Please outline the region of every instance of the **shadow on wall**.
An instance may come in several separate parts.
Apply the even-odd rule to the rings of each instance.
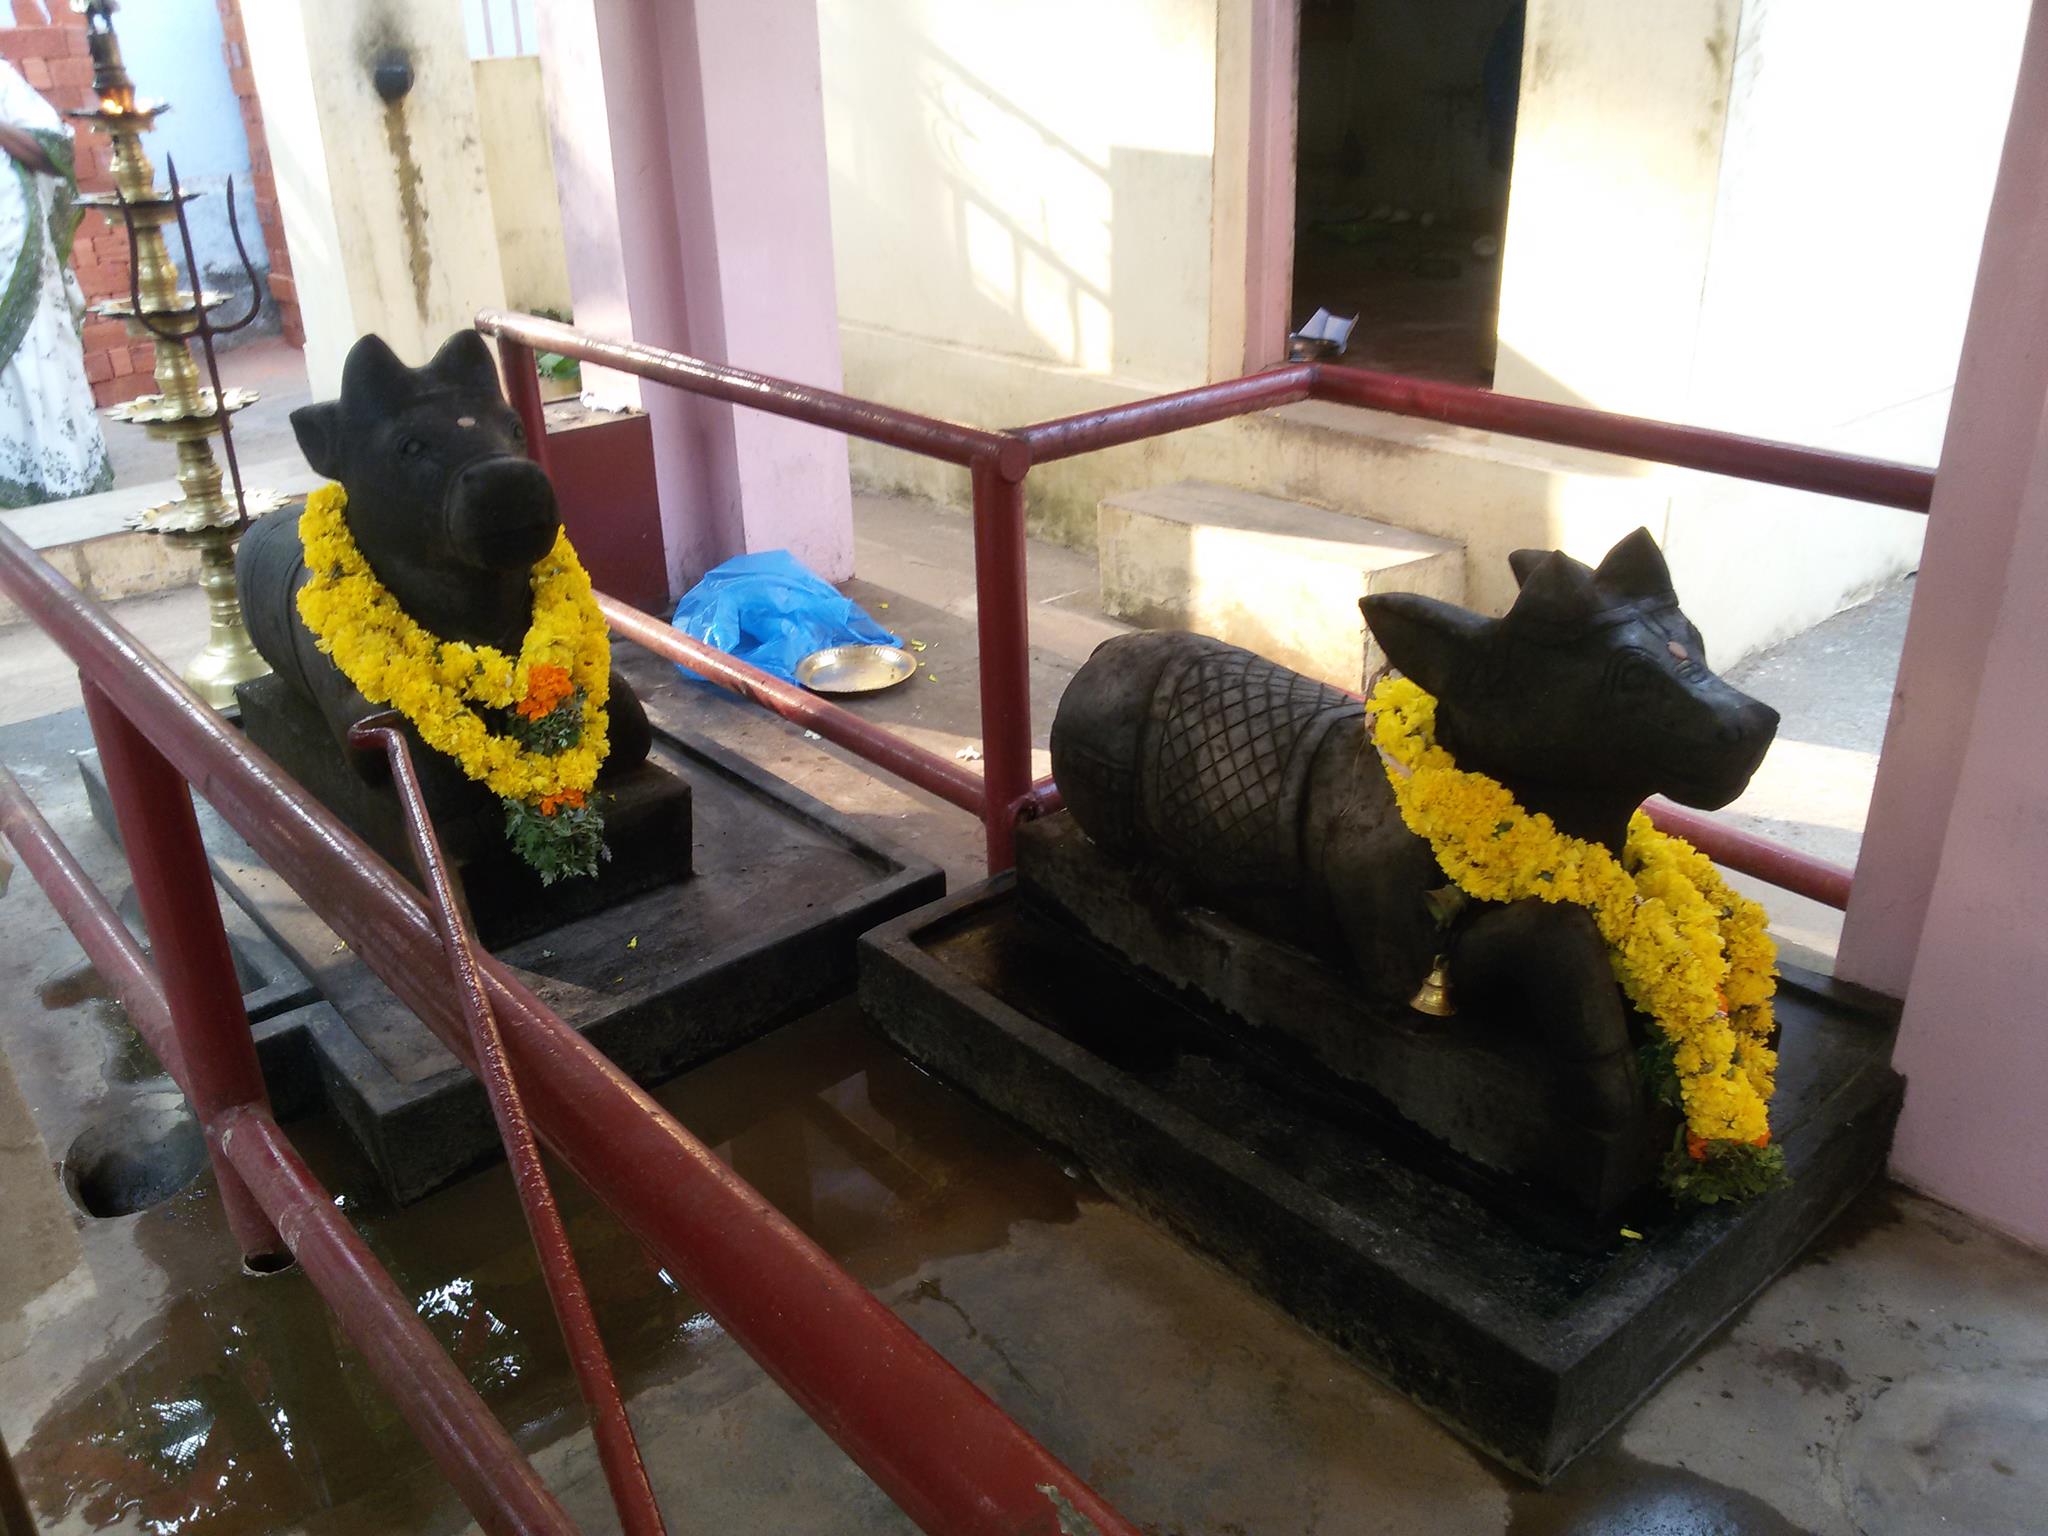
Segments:
[[[1205,155],[1119,145],[1091,154],[1036,118],[993,85],[892,19],[888,7],[859,11],[859,39],[834,10],[821,14],[826,58],[858,58],[861,63],[826,72],[828,120],[859,125],[831,140],[830,161],[843,319],[1086,372],[1186,379],[1201,376],[1206,363],[1207,320],[1206,295],[1211,159]],[[917,242],[943,240],[946,260],[930,260]]]
[[[1479,501],[1462,508],[1468,526],[1438,530],[1467,544],[1473,606],[1497,613],[1513,598],[1513,584],[1501,562],[1516,543],[1558,548],[1591,563],[1634,527],[1648,527],[1662,546],[1681,599],[1707,640],[1709,664],[1723,670],[1854,605],[1916,566],[1926,521],[1923,515],[1734,477],[1502,438],[1487,456],[1499,460],[1520,491],[1506,519]],[[1574,406],[1588,404],[1546,374],[1540,396]],[[1514,461],[1524,462],[1551,466],[1530,476],[1514,474]]]

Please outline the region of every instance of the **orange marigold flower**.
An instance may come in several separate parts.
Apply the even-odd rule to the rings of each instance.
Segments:
[[[1690,1158],[1696,1161],[1703,1161],[1707,1158],[1708,1140],[1688,1130],[1686,1137],[1686,1149]]]
[[[524,719],[536,721],[546,716],[573,693],[574,686],[567,669],[542,662],[530,668],[527,695],[516,705],[516,712]]]
[[[1766,1148],[1770,1145],[1771,1137],[1770,1132],[1767,1130],[1752,1141],[1753,1146],[1760,1149]]]
[[[585,804],[585,793],[581,790],[573,788],[566,788],[557,794],[545,795],[540,799],[541,814],[552,817],[561,807],[580,808]]]

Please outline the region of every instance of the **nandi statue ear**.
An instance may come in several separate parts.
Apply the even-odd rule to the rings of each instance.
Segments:
[[[484,391],[497,392],[500,387],[498,370],[488,346],[481,335],[472,328],[454,332],[439,348],[424,370],[450,385]]]
[[[1656,597],[1670,594],[1673,590],[1668,566],[1654,538],[1647,528],[1639,528],[1618,542],[1604,558],[1595,573],[1595,581],[1606,591],[1622,597]]]
[[[289,413],[294,435],[310,467],[325,478],[338,481],[342,476],[341,446],[348,434],[345,429],[350,417],[383,413],[410,399],[416,393],[412,372],[381,338],[373,333],[362,336],[352,345],[344,361],[338,400],[304,406]]]
[[[417,392],[413,373],[379,335],[368,333],[358,339],[351,347],[344,361],[339,399],[344,412],[366,411],[381,414],[412,398]]]
[[[338,402],[325,402],[299,407],[290,412],[289,419],[299,447],[310,468],[317,474],[329,480],[341,479],[342,470],[339,447],[342,438],[341,423],[341,408]]]
[[[1392,665],[1429,692],[1440,695],[1453,686],[1458,673],[1490,633],[1495,622],[1450,603],[1408,592],[1370,595],[1360,600],[1360,608],[1370,631],[1385,651]]]
[[[1593,572],[1582,563],[1559,551],[1549,551],[1529,565],[1525,573],[1517,566],[1521,588],[1507,620],[1566,626],[1578,625],[1606,606],[1596,588]]]

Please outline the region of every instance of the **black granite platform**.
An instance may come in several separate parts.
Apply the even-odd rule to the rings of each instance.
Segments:
[[[1662,1104],[1646,1104],[1637,1119],[1619,1128],[1592,1128],[1560,1112],[1559,1066],[1526,1016],[1488,1016],[1465,1002],[1448,1018],[1373,999],[1349,970],[1203,908],[1164,905],[1140,868],[1104,856],[1071,815],[1056,814],[1019,826],[1015,843],[1020,897],[1092,937],[1175,998],[1226,1048],[1292,1094],[1320,1101],[1334,1117],[1368,1116],[1434,1175],[1450,1180],[1537,1235],[1572,1247],[1606,1246],[1623,1208],[1654,1180],[1677,1129],[1677,1112]]]
[[[1304,1102],[1225,1048],[1188,1008],[1072,928],[1023,903],[1006,875],[882,926],[860,941],[860,997],[867,1012],[914,1058],[1078,1159],[1115,1195],[1209,1253],[1511,1468],[1547,1481],[1625,1414],[1814,1237],[1884,1162],[1904,1085],[1888,1064],[1897,1016],[1883,1000],[1791,971],[1781,985],[1782,1063],[1773,1120],[1793,1177],[1789,1188],[1743,1206],[1676,1210],[1654,1193],[1627,1211],[1605,1248],[1579,1253],[1533,1239],[1455,1183],[1433,1175],[1368,1117]]]
[[[465,900],[472,931],[480,943],[494,952],[569,919],[603,911],[635,895],[675,881],[689,871],[692,854],[691,793],[689,781],[654,759],[606,776],[602,786],[608,857],[597,878],[569,878],[548,886],[515,855],[502,835],[503,815],[494,796],[464,781],[452,762],[414,744],[414,767],[429,784],[428,804],[474,803],[475,808],[451,827],[436,810],[436,829]],[[416,872],[406,822],[388,782],[373,786],[337,751],[329,726],[312,703],[278,676],[269,674],[238,686],[238,721],[248,740],[289,772],[389,863],[412,879]],[[460,786],[452,793],[432,788],[436,778]]]
[[[926,861],[895,853],[822,804],[686,728],[695,715],[724,703],[658,669],[643,667],[636,680],[655,727],[654,763],[690,783],[693,850],[688,875],[494,950],[535,993],[629,1073],[647,1083],[671,1076],[847,992],[855,982],[855,938],[876,923],[926,904],[944,892],[944,873]],[[410,1202],[499,1153],[483,1088],[314,912],[202,801],[198,814],[231,932],[260,963],[248,964],[250,982],[274,989],[287,981],[295,1007],[257,1022],[259,1048],[281,1109],[330,1105],[361,1143],[394,1199]],[[95,753],[78,753],[81,778],[102,829],[113,826]]]

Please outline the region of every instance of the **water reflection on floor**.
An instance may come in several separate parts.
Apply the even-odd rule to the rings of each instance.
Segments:
[[[427,1459],[301,1274],[253,1280],[232,1269],[209,1174],[168,1202],[133,1218],[89,1224],[84,1235],[100,1290],[39,1331],[25,1355],[0,1368],[0,1394],[14,1403],[7,1425],[28,1494],[42,1519],[60,1529],[119,1527],[160,1536],[275,1530],[374,1496],[378,1528],[459,1528],[437,1479],[410,1477]],[[842,1005],[670,1084],[658,1097],[771,1200],[872,1287],[884,1285],[932,1258],[1000,1246],[1014,1221],[1068,1221],[1088,1194],[1055,1165],[902,1059]],[[367,1165],[331,1120],[294,1124],[293,1138],[491,1408],[530,1451],[581,1425],[583,1416],[507,1176],[496,1166],[403,1211],[361,1194],[373,1187]],[[573,1180],[556,1170],[565,1216],[624,1390],[630,1396],[689,1373],[708,1348],[724,1348],[713,1320]],[[160,1270],[162,1304],[141,1318],[123,1315],[136,1264]],[[15,1416],[35,1397],[37,1380],[69,1382],[25,1427]],[[394,1509],[393,1490],[410,1484],[425,1503]]]

